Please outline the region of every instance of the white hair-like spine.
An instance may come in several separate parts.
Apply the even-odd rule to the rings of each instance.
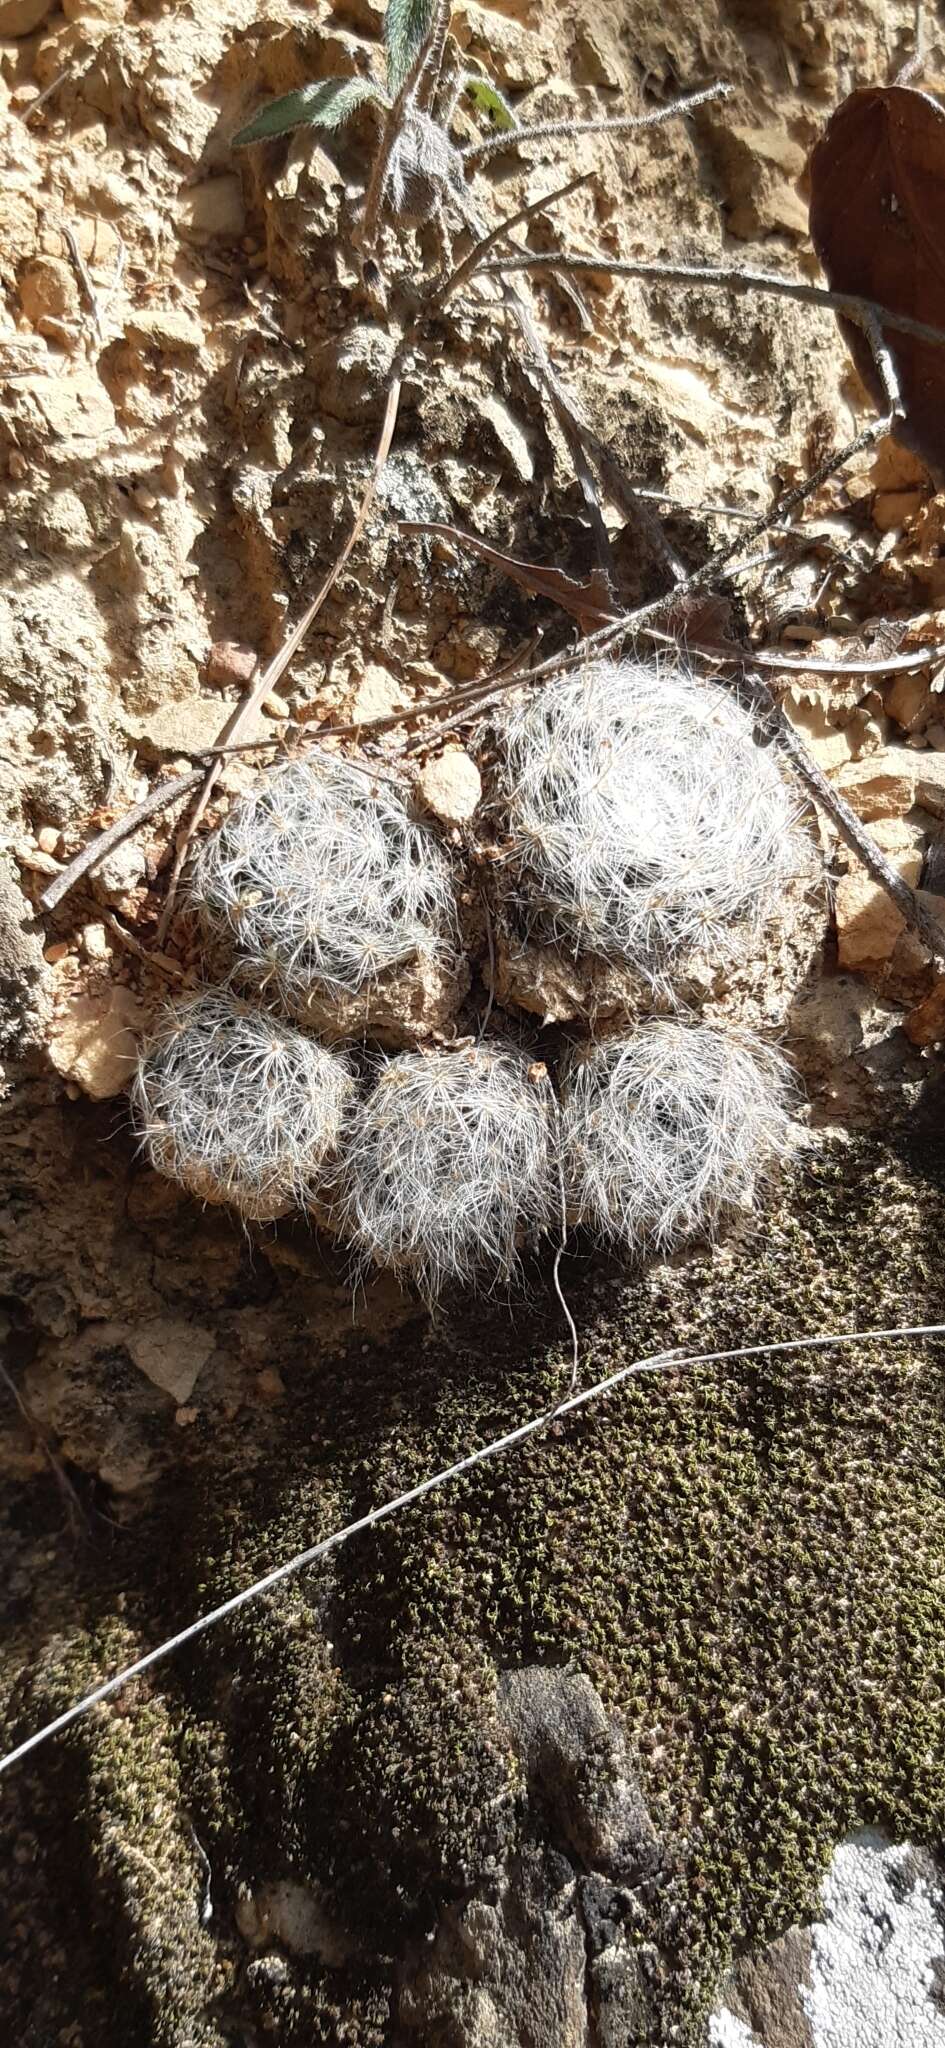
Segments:
[[[715,1226],[725,1212],[752,1206],[767,1176],[795,1147],[797,1132],[791,1113],[795,1093],[789,1067],[779,1053],[755,1040],[708,1026],[653,1019],[628,1036],[607,1040],[573,1056],[562,1079],[560,1122],[562,1168],[571,1212],[599,1238],[620,1242],[634,1251],[667,1249]]]
[[[232,1206],[248,1220],[269,1221],[307,1203],[334,1168],[355,1088],[348,1061],[263,1008],[240,1001],[226,991],[209,990],[193,998],[169,1005],[141,1050],[130,1094],[143,1149],[154,1167],[202,1200]]]
[[[431,829],[411,817],[399,791],[344,762],[325,755],[291,762],[265,776],[204,842],[194,865],[191,891],[209,931],[235,945],[241,980],[272,991],[290,1012],[301,1009],[312,989],[345,996],[369,987],[385,972],[424,954],[439,955],[456,950],[457,916],[450,860]]]
[[[451,1281],[499,1284],[514,1273],[522,1240],[548,1226],[556,1199],[553,1135],[553,1099],[546,1074],[512,1047],[489,1040],[480,1044],[393,1057],[382,1065],[375,1086],[352,1121],[344,1157],[342,1227],[365,1261],[408,1274],[430,1301]]]
[[[630,962],[658,992],[668,993],[693,954],[730,959],[778,909],[786,883],[802,868],[795,798],[774,751],[755,744],[749,718],[722,688],[698,679],[680,666],[599,661],[553,682],[511,712],[502,730],[501,804],[511,844],[506,867],[507,885],[525,925],[574,950]]]

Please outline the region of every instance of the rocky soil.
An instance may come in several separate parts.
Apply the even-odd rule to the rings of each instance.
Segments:
[[[0,1707],[4,1749],[107,1674],[269,1566],[520,1420],[562,1390],[568,1362],[546,1258],[514,1305],[450,1302],[433,1322],[389,1280],[352,1299],[340,1255],[297,1223],[257,1232],[189,1202],[137,1158],[123,1093],[138,1036],[161,1001],[197,976],[197,940],[185,897],[159,937],[180,812],[155,815],[44,918],[39,891],[90,837],[208,746],[333,559],[369,471],[398,318],[441,253],[426,233],[387,247],[398,290],[387,319],[361,282],[352,240],[373,138],[370,112],[324,145],[304,136],[234,158],[229,137],[265,96],[379,63],[375,0],[323,2],[0,0],[0,471],[6,488],[0,583],[0,1048],[8,1062],[2,1133],[0,1454],[6,1603]],[[29,2048],[301,2042],[525,2048],[769,2039],[742,1992],[718,1992],[734,1956],[811,1921],[832,1850],[864,1824],[925,1854],[942,1842],[945,1425],[940,1352],[904,1345],[644,1378],[245,1610],[0,1780],[0,2013]],[[784,1030],[810,1098],[810,1135],[771,1215],[710,1250],[629,1275],[575,1246],[563,1269],[588,1380],[636,1356],[938,1317],[944,1208],[940,984],[894,908],[823,830],[832,901],[805,907],[805,971]],[[529,117],[654,107],[696,81],[730,78],[733,100],[633,140],[580,138],[494,159],[479,197],[506,212],[586,169],[555,230],[572,246],[817,273],[806,236],[803,164],[829,110],[853,84],[886,79],[908,52],[912,4],[649,0],[563,9],[462,0],[452,34]],[[563,441],[503,320],[470,295],[411,364],[393,452],[364,538],[251,739],[291,738],[328,716],[365,721],[489,672],[537,635],[563,645],[563,616],[457,546],[398,531],[398,520],[445,520],[521,557],[585,575],[592,563],[582,501]],[[762,507],[868,410],[830,316],[791,304],[597,279],[587,286],[588,321],[558,288],[537,284],[534,302],[555,361],[634,480],[675,502],[607,508],[626,600],[664,588],[662,533],[693,567],[734,531],[713,506]],[[823,493],[804,534],[739,584],[744,622],[788,653],[945,642],[944,503],[912,458],[886,444]],[[790,678],[789,715],[893,859],[939,903],[945,752],[940,672],[830,679],[802,669]],[[263,754],[228,761],[210,819],[255,775]]]

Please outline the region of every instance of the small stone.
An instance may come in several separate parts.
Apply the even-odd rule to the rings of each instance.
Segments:
[[[107,851],[89,872],[97,895],[107,900],[127,898],[144,880],[146,875],[146,857],[140,842],[133,837],[129,837]]]
[[[889,491],[878,493],[873,502],[872,512],[873,522],[878,530],[885,533],[899,530],[922,509],[923,497],[921,491]]]
[[[20,278],[19,293],[23,313],[33,327],[44,334],[50,320],[60,323],[77,322],[81,315],[81,305],[75,275],[70,265],[64,260],[51,256],[42,256],[29,264]]]
[[[50,826],[42,826],[36,835],[36,843],[42,852],[52,855],[57,855],[61,849],[61,835],[57,828]]]
[[[932,706],[932,695],[928,679],[920,674],[903,673],[897,676],[885,697],[885,709],[902,729],[912,734],[922,726]]]
[[[196,351],[202,348],[204,339],[202,327],[193,317],[182,309],[171,307],[143,308],[129,316],[124,331],[129,342],[138,349],[153,350],[168,354]]]
[[[136,740],[140,757],[144,762],[168,767],[173,756],[179,753],[185,763],[205,753],[217,743],[226,711],[217,698],[196,695],[183,699],[164,703],[153,711],[128,721],[129,728]],[[272,736],[258,709],[239,736],[240,744]]]
[[[890,747],[864,760],[841,767],[835,778],[836,786],[860,818],[869,823],[880,818],[904,815],[916,800],[916,777],[920,762],[901,747]]]
[[[188,1402],[203,1367],[216,1348],[216,1339],[213,1332],[181,1319],[157,1317],[138,1325],[127,1339],[127,1349],[135,1364],[154,1384],[173,1397],[179,1408]]]
[[[247,684],[257,664],[256,651],[247,645],[232,641],[221,641],[213,644],[208,653],[206,665],[206,678],[209,683],[222,687]]]
[[[508,456],[512,469],[521,482],[531,482],[534,477],[534,465],[527,435],[503,401],[494,394],[489,394],[476,400],[477,410],[491,428],[502,451]]]
[[[56,965],[70,953],[70,946],[68,942],[61,941],[45,947],[43,957],[48,965]]]
[[[838,962],[841,968],[855,970],[874,969],[888,962],[906,926],[906,920],[887,894],[857,861],[837,885],[835,904],[838,939]],[[913,887],[918,884],[922,863],[921,851],[915,846],[915,836],[900,819],[879,819],[873,827],[873,836],[899,872]]]
[[[217,236],[234,240],[243,237],[246,221],[241,182],[238,175],[228,173],[208,179],[192,187],[182,196],[189,229],[193,234],[206,237]]]
[[[136,1034],[143,1030],[144,1015],[130,990],[118,984],[89,994],[75,993],[67,1000],[51,1025],[49,1056],[54,1069],[69,1083],[78,1087],[93,1100],[106,1100],[120,1093],[131,1077],[137,1057]]]
[[[80,941],[84,957],[92,964],[99,966],[109,966],[113,954],[105,926],[100,923],[92,922],[83,927]]]
[[[418,779],[418,793],[424,808],[444,824],[455,826],[467,822],[475,812],[482,797],[482,784],[479,769],[470,756],[460,747],[449,747],[425,764]]]
[[[376,663],[368,663],[364,669],[348,707],[348,717],[354,722],[369,723],[404,707],[406,701],[403,691],[387,669]]]

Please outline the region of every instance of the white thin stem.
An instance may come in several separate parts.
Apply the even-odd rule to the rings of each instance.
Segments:
[[[700,106],[729,97],[733,89],[727,82],[721,81],[687,95],[666,107],[644,116],[575,120],[569,117],[498,132],[466,146],[460,153],[466,164],[477,163],[498,152],[518,147],[522,143],[562,137],[569,140],[576,135],[605,133],[622,134],[642,131],[659,126],[672,119],[693,112]]]

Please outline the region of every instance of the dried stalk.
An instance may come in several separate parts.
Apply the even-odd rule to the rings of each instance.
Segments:
[[[740,295],[755,290],[844,314],[869,333],[869,323],[873,321],[933,345],[945,346],[945,330],[897,312],[861,295],[847,294],[761,272],[700,265],[613,259],[605,251],[595,255],[575,256],[561,249],[536,255],[504,257],[483,264],[482,272],[501,276],[542,268],[573,272],[592,272],[653,282],[669,282],[726,289]]]

